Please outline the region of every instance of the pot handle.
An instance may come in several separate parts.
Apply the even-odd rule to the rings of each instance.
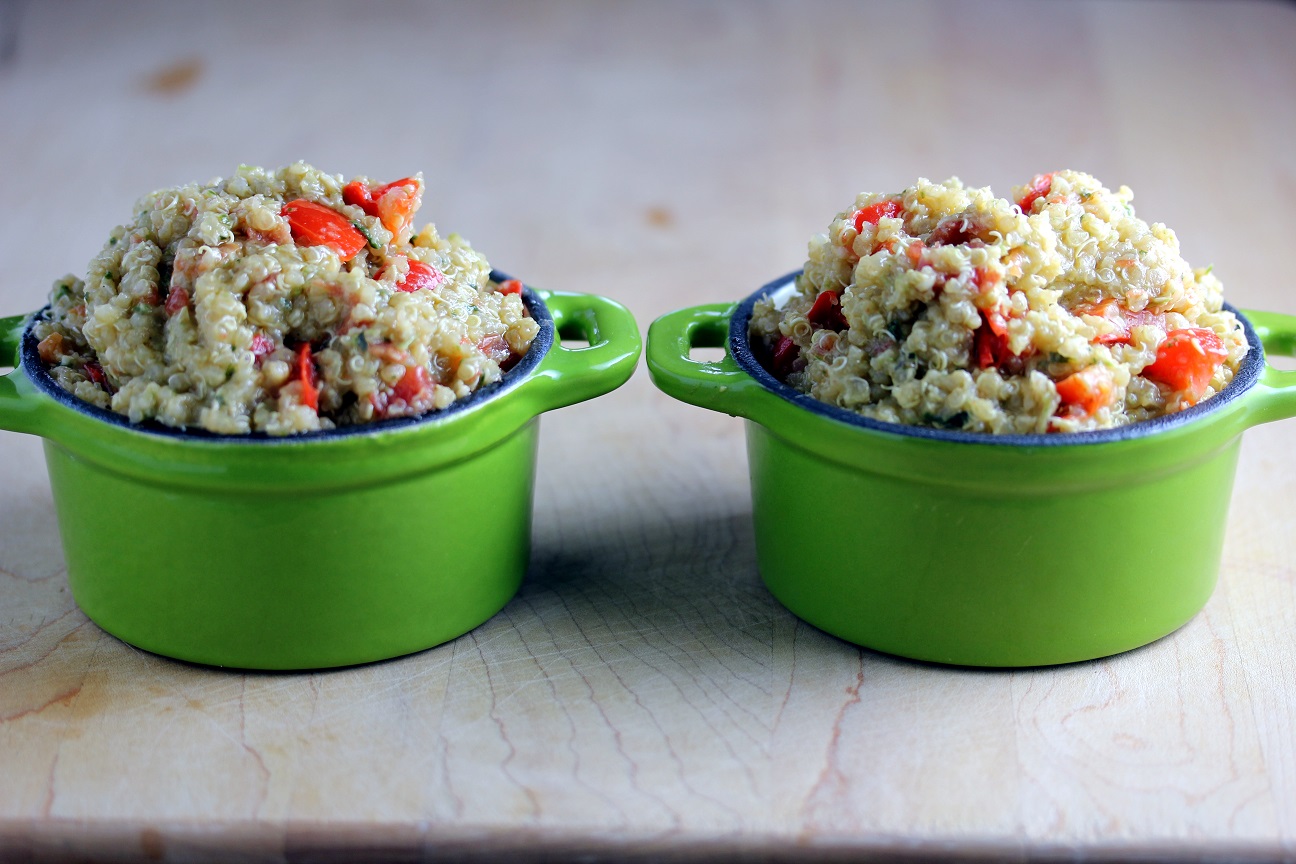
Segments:
[[[619,303],[599,295],[551,291],[535,291],[544,301],[554,319],[555,343],[537,371],[532,385],[542,394],[543,412],[584,401],[617,389],[629,379],[637,364],[641,351],[640,331],[632,313]],[[584,339],[589,345],[568,348],[560,340],[565,335],[570,339]]]
[[[646,353],[647,367],[656,386],[667,394],[684,402],[736,416],[746,416],[752,389],[759,390],[759,385],[738,367],[727,348],[729,322],[736,308],[735,304],[724,303],[691,307],[663,315],[650,325]],[[726,348],[724,357],[714,362],[691,359],[691,350],[699,347]]]
[[[1254,407],[1257,424],[1296,416],[1296,371],[1285,371],[1274,368],[1266,362],[1255,392]],[[1250,321],[1268,355],[1296,357],[1296,316],[1286,314],[1253,310],[1242,310],[1243,315]]]
[[[0,377],[0,430],[40,434],[39,417],[45,402],[18,367],[23,334],[26,323],[30,316],[26,314],[0,319],[0,369],[13,367],[14,371]]]
[[[0,368],[17,368],[24,327],[29,315],[19,315],[0,319]]]

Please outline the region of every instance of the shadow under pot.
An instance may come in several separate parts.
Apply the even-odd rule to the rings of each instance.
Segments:
[[[522,297],[540,330],[527,354],[497,382],[437,412],[287,437],[227,436],[175,430],[155,423],[133,425],[120,415],[86,404],[61,389],[45,370],[31,332],[34,315],[0,320],[0,367],[17,367],[0,381],[0,428],[42,436],[71,588],[76,603],[104,630],[141,649],[193,662],[252,669],[304,669],[356,664],[399,656],[448,641],[479,625],[503,607],[518,589],[528,563],[539,414],[611,391],[629,379],[640,353],[640,333],[629,310],[603,297],[527,289]],[[564,348],[558,334],[588,340],[588,347]]]
[[[758,298],[793,288],[796,272],[772,282],[741,302],[698,306],[665,315],[650,326],[645,359],[658,388],[684,402],[745,418],[758,566],[766,586],[781,603],[810,624],[859,645],[919,660],[974,666],[1015,667],[1064,663],[1106,656],[1147,644],[1181,627],[1205,605],[1216,583],[1241,432],[1251,426],[1296,415],[1296,372],[1281,372],[1265,363],[1265,349],[1290,356],[1296,347],[1296,317],[1260,312],[1240,314],[1251,347],[1235,379],[1223,392],[1182,412],[1110,430],[1065,434],[996,436],[885,423],[819,402],[779,381],[759,364],[748,341],[748,323]],[[702,363],[689,355],[695,347],[726,348],[723,359]]]

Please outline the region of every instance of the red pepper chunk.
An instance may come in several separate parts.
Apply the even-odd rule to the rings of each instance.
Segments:
[[[1095,365],[1088,367],[1070,375],[1056,383],[1056,389],[1063,405],[1077,409],[1087,416],[1092,416],[1101,408],[1111,404],[1115,395],[1114,381],[1111,372],[1104,367]]]
[[[302,404],[318,412],[318,394],[317,373],[311,355],[311,348],[309,343],[304,343],[298,347],[294,370],[295,378],[301,385],[301,400]]]
[[[369,188],[358,180],[352,180],[343,187],[342,193],[343,201],[347,204],[361,207],[369,216],[377,216],[376,206]]]
[[[515,279],[510,279],[499,283],[498,292],[502,294],[521,294],[523,290],[523,283]]]
[[[1009,348],[1007,321],[1001,312],[996,308],[981,311],[983,322],[974,332],[973,347],[974,358],[979,368],[983,369],[1002,366],[1015,356]]]
[[[1143,369],[1142,376],[1182,393],[1193,403],[1199,400],[1207,388],[1217,368],[1227,359],[1228,353],[1220,337],[1210,330],[1202,328],[1185,328],[1171,331],[1158,349],[1155,361]]]
[[[1028,192],[1017,202],[1023,213],[1029,215],[1032,210],[1035,201],[1048,195],[1051,190],[1051,185],[1053,178],[1053,173],[1035,175],[1030,184]]]
[[[807,320],[815,327],[839,332],[848,328],[848,323],[841,310],[839,294],[833,291],[825,290],[818,295],[807,315]]]
[[[773,371],[777,378],[784,379],[793,372],[796,361],[799,357],[799,348],[790,337],[784,336],[779,339],[774,350],[772,359]]]
[[[854,216],[854,226],[857,233],[861,232],[865,223],[876,225],[882,217],[899,218],[904,214],[904,208],[902,202],[898,200],[887,200],[869,205],[857,211]]]
[[[409,404],[432,387],[433,383],[429,372],[424,366],[412,366],[406,368],[405,372],[393,389],[394,395]]]
[[[984,324],[974,332],[974,353],[978,368],[985,369],[1001,365],[1011,354],[1008,345],[1007,337],[994,333],[988,325]]]
[[[365,238],[344,216],[323,205],[303,199],[298,199],[285,203],[280,214],[287,219],[294,241],[302,245],[325,245],[335,250],[343,261],[350,261],[366,244]]]
[[[106,375],[99,363],[92,361],[87,363],[82,367],[85,374],[95,383],[108,390],[110,386]]]
[[[435,288],[444,282],[445,277],[434,267],[418,260],[410,259],[408,273],[402,281],[396,285],[396,290],[403,292],[410,293],[423,288]]]

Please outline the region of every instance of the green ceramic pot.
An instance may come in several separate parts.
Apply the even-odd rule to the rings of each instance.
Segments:
[[[1179,628],[1204,606],[1217,579],[1227,510],[1241,433],[1252,425],[1296,415],[1296,372],[1281,372],[1265,364],[1264,348],[1290,356],[1296,345],[1296,316],[1247,312],[1251,350],[1233,385],[1214,398],[1178,414],[1113,430],[1065,435],[988,436],[880,423],[818,402],[777,381],[753,358],[746,333],[755,300],[790,285],[795,273],[767,285],[742,303],[699,306],[668,314],[651,324],[646,359],[656,386],[677,399],[746,419],[757,554],[762,577],[774,596],[799,617],[830,633],[863,646],[916,659],[974,666],[1028,666],[1094,659],[1144,645]],[[726,347],[724,359],[706,363],[689,358],[694,347]]]
[[[433,414],[285,438],[184,433],[154,424],[134,426],[118,415],[89,406],[61,390],[43,370],[27,316],[0,321],[0,367],[17,367],[0,381],[0,428],[42,435],[73,596],[89,617],[120,639],[153,652],[199,663],[259,669],[300,669],[356,664],[421,650],[455,638],[488,619],[514,595],[527,568],[538,414],[612,391],[630,377],[640,352],[640,331],[627,309],[603,297],[525,290],[524,299],[541,329],[527,355],[498,383]],[[589,347],[563,348],[557,335],[587,339]]]

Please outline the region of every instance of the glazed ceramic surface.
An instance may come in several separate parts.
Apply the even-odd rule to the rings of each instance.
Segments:
[[[89,406],[61,390],[45,372],[28,329],[32,315],[0,320],[0,365],[17,367],[0,381],[0,428],[42,435],[73,596],[86,613],[107,631],[138,647],[188,661],[245,668],[298,669],[355,664],[417,651],[462,635],[497,612],[513,596],[527,568],[538,414],[609,392],[629,378],[640,354],[639,330],[626,308],[599,296],[525,290],[524,299],[541,328],[528,354],[499,382],[436,413],[284,438],[187,433],[156,425],[133,426],[121,416]],[[589,347],[563,348],[558,335],[587,339]]]
[[[1296,317],[1257,312],[1245,313],[1251,351],[1232,385],[1213,399],[1177,414],[1112,430],[1064,435],[991,436],[882,423],[818,402],[775,379],[753,357],[746,334],[752,306],[759,297],[789,287],[793,273],[762,288],[742,303],[692,307],[661,317],[649,328],[647,362],[656,385],[677,399],[746,419],[757,553],[763,579],[775,597],[804,620],[851,642],[906,657],[961,665],[1026,666],[1084,660],[1130,650],[1176,630],[1202,608],[1216,583],[1230,493],[1241,433],[1251,425],[1296,415],[1296,374],[1267,366],[1263,348],[1290,355],[1296,346]],[[690,359],[692,348],[724,346],[727,355],[714,363]]]

